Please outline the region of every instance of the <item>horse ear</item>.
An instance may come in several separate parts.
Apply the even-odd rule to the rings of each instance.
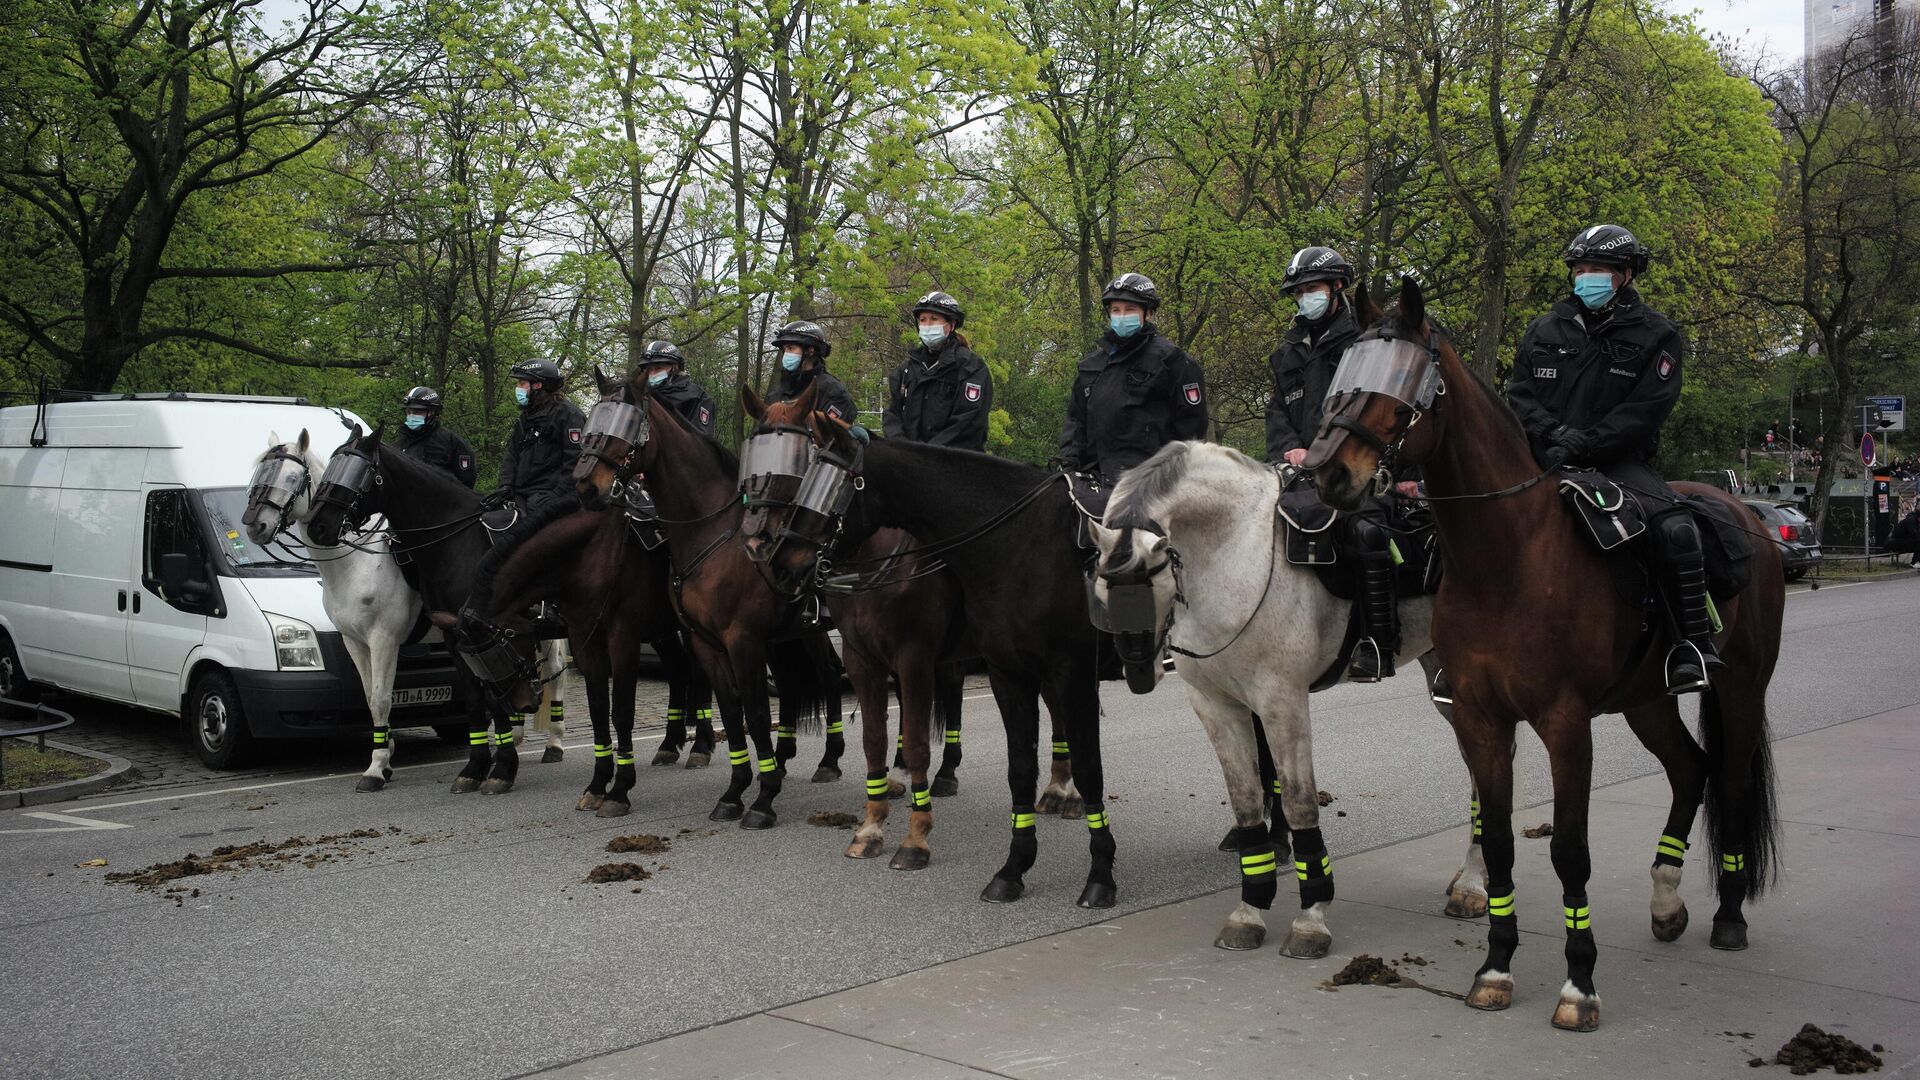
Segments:
[[[275,430],[270,429],[268,440],[269,449],[273,449],[278,447],[282,444]]]
[[[1162,554],[1169,547],[1169,538],[1164,535],[1154,535],[1147,548],[1147,553],[1150,557]]]
[[[740,399],[747,414],[757,423],[764,421],[766,412],[766,404],[758,392],[750,384],[742,383],[739,389]]]
[[[809,382],[808,386],[795,400],[795,406],[804,414],[812,413],[818,397],[818,379]]]
[[[297,444],[297,449],[299,453],[304,454],[308,452],[310,444],[310,438],[308,430],[303,428],[300,433]]]
[[[593,369],[598,390],[603,398],[618,388],[618,383],[610,379],[597,363]]]
[[[1403,329],[1412,332],[1417,332],[1425,325],[1426,315],[1424,295],[1413,275],[1406,275],[1401,278],[1400,287],[1399,314]]]
[[[1090,519],[1088,523],[1089,529],[1099,551],[1106,553],[1112,552],[1118,530],[1106,528],[1100,521]]]
[[[1356,287],[1354,297],[1354,304],[1363,326],[1371,326],[1378,323],[1384,316],[1384,312],[1374,300],[1366,283],[1363,279]]]
[[[362,449],[369,450],[377,449],[383,441],[384,427],[384,421],[381,421],[362,441]]]

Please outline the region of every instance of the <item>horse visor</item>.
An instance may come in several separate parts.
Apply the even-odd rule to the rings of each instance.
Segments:
[[[618,440],[630,447],[640,446],[646,441],[647,427],[645,412],[636,405],[621,401],[603,400],[594,406],[589,415],[582,436],[583,450],[599,451],[608,440]]]
[[[308,478],[305,463],[286,455],[265,458],[257,465],[249,484],[248,501],[242,524],[251,525],[259,519],[261,507],[269,507],[284,514],[304,487]]]
[[[851,475],[850,466],[830,454],[822,453],[808,470],[795,499],[795,509],[809,511],[827,518],[837,518],[845,513],[856,491],[864,485],[860,479]]]
[[[1380,393],[1423,412],[1431,410],[1441,381],[1438,366],[1430,349],[1420,343],[1394,338],[1379,338],[1356,343],[1345,351],[1329,386],[1327,397],[1330,412],[1338,411],[1335,405],[1351,394]]]
[[[369,457],[358,453],[338,453],[329,462],[316,489],[314,501],[318,503],[330,503],[349,507],[378,480],[375,465]]]
[[[755,477],[783,477],[797,480],[807,474],[813,458],[813,444],[809,433],[803,429],[782,427],[757,434],[748,439],[742,452],[738,477],[743,488]]]

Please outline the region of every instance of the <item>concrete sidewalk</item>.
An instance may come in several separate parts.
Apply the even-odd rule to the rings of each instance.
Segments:
[[[1648,869],[1668,800],[1659,775],[1597,790],[1593,807],[1594,877],[1589,889],[1601,953],[1596,978],[1603,1004],[1600,1031],[1571,1035],[1548,1023],[1564,975],[1558,896],[1546,840],[1518,839],[1517,894],[1522,933],[1512,1011],[1476,1013],[1442,993],[1360,986],[1322,987],[1355,954],[1425,959],[1399,967],[1424,987],[1454,995],[1466,990],[1483,954],[1486,921],[1460,922],[1440,916],[1443,887],[1457,866],[1465,835],[1458,829],[1337,860],[1333,955],[1322,961],[1289,960],[1276,952],[1292,907],[1286,882],[1269,923],[1269,945],[1254,953],[1227,953],[1209,943],[1238,896],[1234,890],[1003,948],[541,1073],[562,1078],[911,1077],[1318,1077],[1763,1077],[1786,1074],[1784,1067],[1753,1068],[1809,1021],[1868,1045],[1883,1043],[1887,1076],[1920,1075],[1920,938],[1909,924],[1920,908],[1920,705],[1777,742],[1785,875],[1776,893],[1749,911],[1752,947],[1744,953],[1714,952],[1706,944],[1713,906],[1701,819],[1683,887],[1693,925],[1678,943],[1662,945],[1648,932]],[[1516,813],[1515,830],[1551,818],[1543,807]]]

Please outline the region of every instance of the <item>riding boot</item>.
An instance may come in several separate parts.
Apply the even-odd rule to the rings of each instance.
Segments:
[[[1669,558],[1670,582],[1674,604],[1674,615],[1683,640],[1669,651],[1666,667],[1668,693],[1675,696],[1703,691],[1709,687],[1709,674],[1725,667],[1715,650],[1703,558],[1699,551],[1670,553]]]
[[[1356,645],[1349,669],[1349,676],[1356,681],[1376,682],[1395,674],[1395,658],[1399,645],[1397,613],[1394,594],[1394,564],[1389,551],[1370,551],[1361,556],[1362,568],[1359,576],[1360,598],[1366,634]]]

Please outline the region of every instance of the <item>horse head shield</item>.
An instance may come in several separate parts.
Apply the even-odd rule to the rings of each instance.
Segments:
[[[1316,448],[1331,445],[1325,437],[1336,430],[1345,431],[1375,451],[1380,462],[1374,478],[1377,484],[1388,483],[1404,440],[1423,415],[1435,411],[1446,390],[1440,374],[1438,334],[1430,330],[1425,343],[1397,335],[1391,328],[1383,328],[1360,339],[1346,349],[1329,386],[1321,435]],[[1382,436],[1355,416],[1370,395],[1380,394],[1398,403],[1393,426]],[[1308,469],[1320,462],[1309,460]]]
[[[1129,688],[1136,693],[1149,693],[1157,682],[1159,661],[1166,650],[1175,614],[1173,602],[1160,613],[1155,581],[1162,573],[1172,574],[1174,603],[1180,600],[1179,555],[1169,544],[1160,543],[1165,557],[1153,563],[1135,553],[1131,535],[1135,531],[1148,532],[1165,541],[1165,532],[1157,524],[1147,522],[1110,528],[1118,537],[1101,561],[1096,573],[1086,581],[1089,618],[1094,626],[1112,636],[1125,671]],[[1113,556],[1123,551],[1129,556],[1127,563],[1117,570],[1112,566]]]
[[[746,511],[741,527],[743,537],[760,541],[745,546],[750,559],[763,565],[772,558],[787,530],[774,531],[773,516],[780,511],[791,509],[808,486],[815,450],[811,432],[803,426],[777,425],[756,432],[747,441],[741,453],[738,486]]]
[[[311,481],[308,465],[302,456],[290,452],[283,446],[276,446],[259,460],[249,484],[247,505],[242,520],[250,539],[263,547],[273,536],[290,527],[294,502],[309,489]]]
[[[328,508],[338,509],[341,526],[357,528],[368,515],[357,510],[361,500],[377,486],[383,483],[377,464],[370,454],[351,444],[337,451],[327,465],[314,492],[312,501],[317,510]]]
[[[643,405],[611,397],[598,402],[589,413],[582,437],[581,457],[574,470],[575,482],[584,480],[591,474],[596,462],[603,463],[615,472],[615,480],[608,494],[608,503],[623,506],[627,501],[627,486],[634,481],[634,458],[638,448],[645,445],[650,437],[650,422]]]

